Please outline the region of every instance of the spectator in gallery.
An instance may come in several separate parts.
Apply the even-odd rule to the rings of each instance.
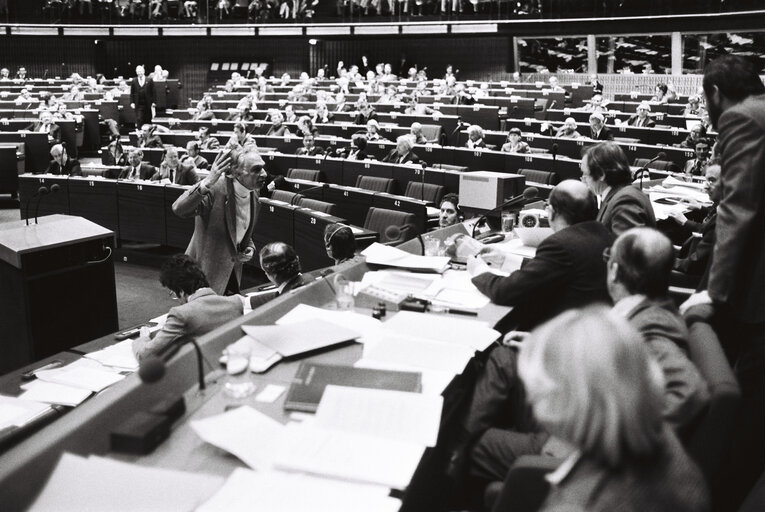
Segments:
[[[337,223],[333,223],[326,226],[324,232],[324,239],[327,255],[334,260],[334,264],[339,264],[354,258],[356,250],[356,244],[355,237],[351,228],[343,224]]]
[[[522,131],[516,127],[509,129],[507,138],[501,149],[502,152],[521,154],[530,153],[530,148],[528,144],[521,140]]]

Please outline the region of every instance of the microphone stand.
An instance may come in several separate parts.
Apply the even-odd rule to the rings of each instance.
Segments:
[[[479,217],[477,222],[473,226],[471,234],[471,238],[475,238],[475,234],[476,230],[481,223],[488,218],[490,214],[504,209],[518,206],[522,206],[525,202],[536,198],[538,194],[538,190],[532,187],[525,190],[523,195],[514,197],[498,206],[494,207],[483,214]]]
[[[48,190],[46,187],[42,186],[31,196],[27,199],[25,207],[25,216],[26,226],[29,226],[29,209],[31,201],[36,197],[41,194],[43,190]]]

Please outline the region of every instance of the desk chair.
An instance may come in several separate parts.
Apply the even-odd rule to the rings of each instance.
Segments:
[[[303,196],[297,193],[283,190],[274,190],[271,195],[272,200],[282,201],[291,204],[300,200]]]
[[[445,187],[439,185],[428,183],[422,183],[414,181],[410,181],[407,185],[404,195],[414,199],[421,199],[437,206],[439,206],[441,200],[445,194]]]
[[[330,215],[335,215],[336,205],[332,203],[322,201],[303,197],[301,197],[298,199],[296,204],[301,207],[329,214]]]
[[[357,177],[355,187],[378,192],[394,193],[395,180],[391,178],[387,178],[372,176],[365,176],[361,175]]]
[[[556,178],[556,174],[553,172],[549,172],[540,170],[532,169],[519,169],[517,173],[523,175],[526,179],[526,183],[532,182],[547,185],[555,185],[558,180]]]
[[[380,236],[380,242],[387,244],[394,244],[414,238],[415,234],[415,214],[373,207],[368,211],[363,228],[378,232]],[[393,226],[400,228],[400,233],[398,237],[392,238],[386,233],[387,229]]]
[[[666,171],[671,171],[670,166],[674,168],[677,167],[675,163],[668,161],[658,160],[653,162],[652,162],[648,168],[651,169]],[[636,158],[633,165],[642,168],[646,166],[650,160],[646,158]]]
[[[320,181],[320,170],[306,169],[292,168],[287,171],[287,178],[296,179],[306,180],[311,181]]]

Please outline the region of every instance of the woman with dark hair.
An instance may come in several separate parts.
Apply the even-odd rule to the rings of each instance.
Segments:
[[[334,260],[335,264],[339,264],[349,260],[355,256],[356,248],[356,244],[355,237],[350,227],[339,223],[334,223],[326,226],[324,233],[324,238],[327,255]]]
[[[629,228],[643,226],[656,227],[656,219],[649,198],[641,191],[632,185],[633,178],[627,158],[620,146],[613,142],[607,141],[584,148],[581,164],[582,175],[581,179],[595,195],[600,198],[600,207],[597,220],[602,223],[617,236]]]
[[[143,328],[140,337],[133,341],[132,350],[139,360],[161,349],[183,337],[196,337],[207,333],[221,325],[243,314],[245,298],[239,295],[221,296],[211,289],[204,272],[194,260],[185,254],[179,254],[172,257],[163,264],[160,273],[160,284],[169,290],[172,298],[179,301],[179,305],[170,309],[165,324],[152,340],[149,336],[148,329]]]

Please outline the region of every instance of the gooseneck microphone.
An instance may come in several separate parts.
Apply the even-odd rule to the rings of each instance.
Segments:
[[[29,209],[31,201],[36,197],[45,194],[50,193],[46,186],[41,186],[34,194],[27,199],[25,207],[25,215],[26,225],[29,226]]]
[[[384,232],[387,239],[399,241],[398,240],[401,236],[402,232],[402,228],[416,232],[416,237],[420,244],[421,251],[420,255],[425,255],[425,248],[424,241],[421,234],[417,232],[414,226],[410,224],[406,224],[400,227],[396,225],[392,225],[387,227]]]
[[[640,173],[640,189],[643,190],[643,180],[646,173],[650,175],[650,171],[648,165],[654,162],[659,160],[663,160],[667,158],[667,154],[665,152],[661,151],[654,157],[644,164],[636,173]]]
[[[557,143],[553,143],[551,147],[552,161],[553,159],[551,171],[555,172],[558,150],[559,148]]]
[[[54,193],[60,190],[60,185],[56,184],[51,185],[49,192],[47,189],[39,195],[35,210],[35,224],[38,224],[38,217],[39,207],[43,196],[49,193]]]
[[[489,214],[508,208],[514,208],[521,207],[526,203],[532,201],[537,198],[539,192],[536,187],[530,187],[525,189],[523,193],[510,199],[498,206],[489,210],[482,215],[474,225],[470,236],[474,239],[476,230],[480,224],[487,219]]]
[[[174,341],[154,354],[147,357],[140,361],[138,373],[141,380],[145,383],[153,383],[162,379],[166,372],[166,362],[170,360],[180,349],[182,345],[189,343],[193,345],[195,349],[197,360],[197,367],[199,386],[200,391],[206,389],[206,385],[204,380],[203,361],[202,351],[196,341],[192,339],[185,339],[178,341]]]

